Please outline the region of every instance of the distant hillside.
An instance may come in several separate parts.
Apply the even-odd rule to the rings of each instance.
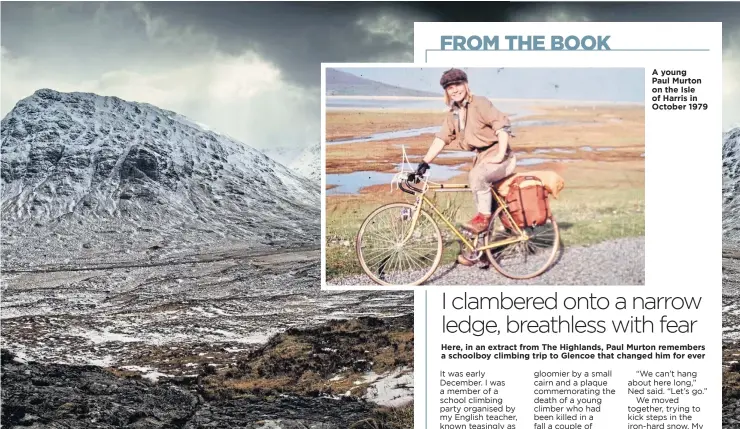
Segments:
[[[390,85],[364,78],[338,70],[328,68],[326,71],[326,95],[383,96],[403,96],[426,97],[440,97],[439,93],[430,92],[404,88]]]

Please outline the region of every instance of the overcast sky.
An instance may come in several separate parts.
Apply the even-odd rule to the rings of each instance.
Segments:
[[[117,96],[126,100],[147,102],[185,115],[257,147],[318,143],[320,132],[320,61],[412,61],[412,18],[405,17],[403,8],[394,7],[391,19],[384,19],[386,12],[382,5],[369,10],[338,4],[311,5],[275,3],[101,3],[4,3],[2,7],[1,115],[5,116],[19,100],[44,87],[62,91],[81,91]]]
[[[474,93],[494,98],[535,98],[579,100],[631,102],[644,102],[645,82],[645,71],[641,68],[463,68],[468,75],[471,89]],[[441,98],[443,93],[439,83],[440,76],[447,68],[419,67],[380,68],[372,67],[339,68],[338,69],[361,77],[397,86],[439,93]]]
[[[257,147],[276,146],[303,146],[320,140],[320,62],[408,62],[413,60],[413,21],[523,21],[546,20],[637,21],[723,21],[725,52],[725,125],[740,123],[740,3],[651,3],[591,4],[431,3],[355,3],[191,2],[115,3],[3,2],[1,6],[0,114],[4,116],[21,99],[44,87],[64,91],[86,91],[149,103],[175,111]]]

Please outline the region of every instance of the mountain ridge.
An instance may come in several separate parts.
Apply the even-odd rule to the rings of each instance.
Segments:
[[[261,246],[272,246],[279,242],[312,241],[318,237],[320,213],[317,209],[320,191],[316,184],[271,159],[253,147],[203,127],[183,115],[145,103],[129,102],[120,98],[80,92],[63,93],[45,88],[20,101],[2,120],[0,174],[3,228],[14,233],[9,242],[36,246],[43,237],[52,244],[65,242],[63,253],[89,248],[101,250],[122,245],[108,238],[114,235],[129,245],[126,250],[135,249],[146,243],[190,244],[229,240]],[[88,248],[78,241],[84,237]]]
[[[729,247],[740,248],[740,127],[736,127],[724,133],[722,149],[723,169],[723,183],[722,187],[723,203],[723,219],[722,223],[723,237],[723,247]]]
[[[412,89],[391,85],[357,76],[353,74],[332,68],[326,68],[326,96],[402,96],[425,97],[433,97],[440,98],[441,94],[425,91]]]
[[[319,184],[321,183],[321,145],[317,143],[305,148],[297,158],[291,162],[290,166],[293,170],[302,175]]]
[[[302,148],[289,147],[285,146],[263,149],[262,152],[272,159],[284,165],[296,173],[311,180],[316,183],[320,183],[321,179],[321,146],[319,142]]]

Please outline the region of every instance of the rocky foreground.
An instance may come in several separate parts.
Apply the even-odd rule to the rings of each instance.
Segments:
[[[734,342],[730,342],[723,345],[723,356],[722,411],[723,428],[736,428],[740,427],[740,365],[737,360],[740,355],[740,343]]]
[[[740,428],[740,281],[740,253],[726,248],[723,252],[723,371],[723,386],[722,390],[723,404],[723,428]]]
[[[142,373],[115,367],[80,366],[27,362],[6,349],[2,351],[2,427],[103,428],[121,427],[140,428],[313,428],[317,429],[376,428],[413,428],[413,314],[394,318],[368,317],[346,321],[332,321],[314,328],[290,329],[271,338],[264,346],[242,354],[235,363],[217,369],[205,362],[198,362],[197,354],[190,355],[199,372],[194,376],[161,377],[156,381],[142,377]],[[188,359],[184,352],[180,359]]]

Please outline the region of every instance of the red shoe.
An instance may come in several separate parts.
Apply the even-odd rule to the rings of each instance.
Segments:
[[[458,255],[457,258],[457,263],[464,266],[470,267],[476,264],[476,262],[468,260],[461,255]]]
[[[489,226],[491,218],[491,214],[485,215],[478,212],[475,217],[474,217],[467,223],[463,227],[468,230],[474,233],[479,234],[487,230]]]

